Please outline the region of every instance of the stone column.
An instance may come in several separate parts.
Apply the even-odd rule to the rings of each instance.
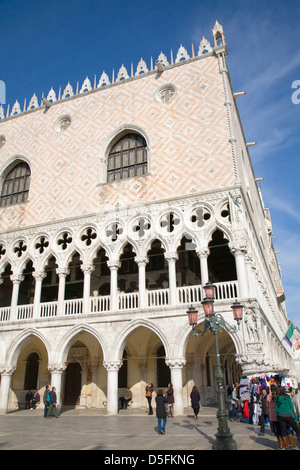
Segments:
[[[0,369],[1,377],[0,398],[0,415],[2,415],[7,414],[8,410],[9,396],[10,389],[12,376],[16,368],[11,366],[1,366]]]
[[[40,304],[41,296],[42,284],[43,280],[46,276],[45,272],[41,271],[42,272],[33,272],[33,274],[32,274],[35,279],[35,289],[34,298],[33,317],[35,318],[39,318],[40,314]]]
[[[170,305],[176,305],[177,303],[177,295],[176,274],[176,262],[177,258],[178,258],[176,253],[171,253],[167,255],[165,255],[166,260],[168,261],[169,275],[169,293],[170,297],[169,301]]]
[[[148,300],[146,296],[146,265],[148,262],[148,258],[144,257],[139,258],[137,257],[136,256],[135,261],[138,265],[139,279],[139,308],[143,308],[148,306]]]
[[[58,299],[58,311],[57,315],[60,316],[64,316],[64,308],[65,292],[65,288],[66,278],[70,271],[66,268],[58,268],[56,271],[59,277]]]
[[[187,363],[185,358],[173,358],[171,359],[166,359],[166,364],[170,367],[171,373],[171,381],[173,385],[174,393],[174,416],[180,416],[184,415],[183,392],[182,387],[183,389],[182,370],[183,366]]]
[[[57,402],[61,408],[62,402],[62,378],[67,366],[64,362],[60,364],[54,364],[49,366],[48,369],[51,373],[51,387],[55,386],[56,390],[57,398]]]
[[[110,268],[111,273],[111,277],[110,298],[110,310],[113,311],[118,310],[118,287],[117,283],[118,279],[118,270],[120,266],[120,265],[119,261],[114,260],[112,261],[108,261],[107,263],[109,268]]]
[[[17,310],[18,304],[19,290],[20,284],[24,279],[25,278],[21,275],[13,275],[12,274],[11,279],[13,283],[13,288],[11,302],[11,314],[10,319],[13,320],[17,320]]]
[[[108,361],[103,363],[105,368],[107,369],[107,415],[118,415],[118,374],[119,370],[123,363],[121,360],[119,361]]]
[[[95,268],[92,264],[88,264],[86,265],[81,265],[81,270],[83,271],[84,275],[84,280],[83,301],[83,314],[87,314],[90,313],[90,293],[91,279],[91,275]]]
[[[197,250],[197,254],[200,260],[201,283],[202,287],[203,286],[209,281],[208,266],[208,257],[210,252],[208,248],[201,248],[198,252]]]
[[[240,298],[245,298],[249,297],[248,281],[245,262],[245,254],[247,251],[243,243],[231,244],[230,243],[229,247],[235,258],[237,275],[239,290],[239,294]]]
[[[248,252],[245,256],[245,260],[246,270],[248,278],[249,292],[249,297],[251,298],[255,297],[255,289],[253,275],[253,266],[255,266],[252,255],[249,253]]]

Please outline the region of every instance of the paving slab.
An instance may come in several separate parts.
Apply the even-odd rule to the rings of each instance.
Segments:
[[[25,410],[9,413],[0,417],[0,450],[98,450],[105,451],[102,458],[120,458],[120,453],[125,456],[132,451],[132,455],[141,455],[148,459],[150,455],[156,455],[160,452],[167,452],[173,455],[182,452],[188,455],[197,455],[198,451],[211,450],[217,430],[216,408],[202,406],[198,420],[194,420],[191,410],[185,410],[185,415],[167,419],[166,435],[158,435],[156,416],[147,416],[146,410],[123,410],[116,416],[106,416],[106,410],[93,410],[63,409],[60,418],[44,419],[42,410]],[[259,426],[237,422],[230,422],[229,425],[239,450],[278,450],[277,439],[271,434],[271,430],[267,427],[265,436],[259,436]],[[152,464],[169,463],[168,462],[153,462]],[[297,450],[300,448],[297,442]]]

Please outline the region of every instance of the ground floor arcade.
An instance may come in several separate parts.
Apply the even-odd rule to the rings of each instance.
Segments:
[[[214,372],[215,357],[213,335],[208,333],[200,339],[193,335],[185,317],[180,314],[167,319],[137,320],[103,325],[99,324],[89,325],[80,323],[67,327],[63,325],[49,328],[28,328],[20,332],[7,332],[6,337],[11,339],[7,344],[7,351],[0,351],[4,357],[2,363],[6,364],[1,371],[0,405],[2,413],[23,407],[27,390],[38,391],[42,397],[46,384],[56,386],[59,403],[84,408],[107,408],[108,414],[116,414],[118,410],[118,400],[128,386],[133,394],[132,408],[148,407],[145,392],[146,383],[153,383],[155,391],[159,388],[165,389],[169,382],[173,383],[175,398],[175,413],[181,415],[184,407],[189,406],[189,395],[194,384],[200,389],[202,406],[216,403]],[[236,361],[236,346],[239,342],[224,331],[220,335],[220,347],[224,376],[224,385],[230,385],[240,377],[240,369]]]

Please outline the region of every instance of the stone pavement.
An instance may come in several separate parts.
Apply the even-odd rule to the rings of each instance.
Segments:
[[[118,416],[106,416],[106,410],[93,410],[63,409],[60,418],[44,419],[42,410],[25,410],[9,413],[0,417],[0,450],[100,450],[105,451],[104,456],[121,455],[119,451],[126,451],[126,455],[132,451],[143,451],[142,455],[146,456],[152,452],[169,451],[170,455],[183,450],[187,454],[195,454],[200,450],[211,450],[217,429],[216,408],[202,406],[198,421],[193,420],[191,409],[185,409],[185,416],[171,418],[167,420],[166,435],[157,435],[157,420],[155,416],[148,416],[145,409],[136,409],[121,410]],[[274,450],[278,448],[276,438],[271,435],[270,428],[267,428],[265,436],[259,436],[259,427],[244,423],[230,422],[230,429],[233,434],[239,450]]]

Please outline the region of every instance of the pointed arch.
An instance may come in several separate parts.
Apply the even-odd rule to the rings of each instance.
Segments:
[[[57,348],[56,347],[56,352],[54,356],[54,362],[58,363],[62,363],[66,362],[69,351],[71,346],[78,337],[83,333],[88,333],[95,337],[99,343],[102,349],[104,361],[107,360],[108,352],[108,347],[106,341],[104,337],[101,333],[91,326],[86,324],[79,324],[69,330],[65,336],[61,340]]]
[[[15,367],[17,365],[17,361],[21,350],[30,340],[33,336],[38,338],[42,342],[46,349],[49,363],[51,363],[51,348],[50,344],[45,336],[38,329],[32,328],[28,328],[20,333],[12,342],[7,352],[6,357],[6,364],[10,365]]]
[[[165,349],[166,357],[170,357],[171,350],[169,342],[163,331],[156,325],[152,322],[146,319],[140,318],[142,319],[131,320],[128,324],[121,332],[116,339],[111,348],[111,360],[117,361],[122,359],[123,350],[129,337],[137,328],[144,327],[149,329],[157,335],[161,341]]]

